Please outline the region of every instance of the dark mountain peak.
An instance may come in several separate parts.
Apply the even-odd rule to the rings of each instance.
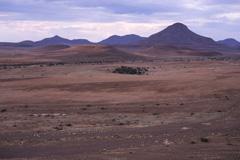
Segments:
[[[66,39],[64,38],[63,38],[57,35],[54,36],[48,39]]]
[[[152,35],[148,38],[138,42],[135,44],[146,45],[152,45],[165,44],[177,46],[188,46],[190,47],[197,46],[212,45],[217,44],[215,41],[210,38],[204,37],[197,34],[193,32],[185,25],[181,23],[176,23],[174,24],[169,26],[163,30],[157,33]]]
[[[54,36],[52,37],[54,38],[62,38],[60,36],[56,35]]]
[[[157,33],[157,34],[154,35],[163,34],[175,34],[175,37],[179,36],[183,36],[183,34],[195,34],[190,30],[189,30],[187,26],[183,24],[178,22],[179,23],[174,23],[174,24],[169,26],[162,31]]]
[[[164,30],[167,32],[175,33],[184,32],[184,33],[187,32],[191,32],[193,31],[189,30],[187,26],[181,23],[173,23],[175,24],[169,26]]]
[[[122,37],[126,37],[139,38],[145,38],[143,37],[138,36],[140,35],[133,34],[129,34]]]
[[[182,23],[178,22],[176,23],[175,23],[169,26],[168,28],[180,28],[184,29],[189,28],[187,26]]]
[[[186,29],[187,26],[185,24],[178,22],[175,23],[171,25],[173,27],[185,27]],[[170,27],[170,26],[169,26],[169,27]]]

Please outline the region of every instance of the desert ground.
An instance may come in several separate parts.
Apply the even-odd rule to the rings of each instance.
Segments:
[[[200,160],[236,160],[240,158],[240,57],[225,58],[187,57],[158,58],[142,60],[140,56],[134,61],[122,61],[113,62],[73,63],[69,61],[65,63],[60,63],[63,57],[56,54],[49,58],[42,56],[37,53],[32,56],[27,56],[29,52],[21,51],[16,51],[19,56],[12,56],[8,52],[4,51],[8,56],[2,54],[0,58],[0,154],[0,159],[22,160],[27,159],[45,160],[76,159],[105,160],[123,160],[130,159],[143,160],[148,159],[185,160],[189,159]],[[149,70],[143,75],[134,75],[111,73],[114,69],[121,66],[136,67],[143,67]],[[115,50],[116,54],[123,54],[120,52]],[[54,56],[59,58],[53,60]],[[42,63],[38,63],[40,58]]]

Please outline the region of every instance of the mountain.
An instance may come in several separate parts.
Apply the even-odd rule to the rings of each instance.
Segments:
[[[218,41],[217,40],[218,43],[232,47],[240,47],[240,42],[239,42],[236,40],[232,38],[229,38],[224,40]]]
[[[89,40],[83,39],[79,39],[71,40],[60,37],[56,35],[56,36],[50,38],[46,38],[40,41],[36,41],[35,44],[35,45],[39,46],[54,45],[58,45],[62,44],[63,45],[67,45],[71,46],[83,44],[92,44],[92,42],[87,41]]]
[[[34,42],[32,41],[23,41],[17,44],[26,45],[28,45],[36,47],[42,47],[52,45],[67,45],[71,46],[85,44],[93,44],[93,43],[85,39],[77,39],[71,40],[64,38],[61,37],[56,35],[56,36],[48,38],[46,38],[42,40]]]
[[[143,45],[147,45],[152,46],[160,44],[164,44],[176,46],[183,46],[197,48],[205,47],[210,46],[210,48],[213,46],[219,46],[219,44],[213,40],[213,39],[201,36],[195,33],[188,29],[188,27],[181,23],[176,23],[170,26],[165,29],[164,30],[152,35],[149,37],[143,40],[137,42],[134,44]]]
[[[122,44],[126,44],[131,43],[145,39],[145,37],[141,37],[137,35],[133,34],[129,34],[131,35],[120,36],[116,35],[111,36],[108,38],[99,42],[98,44],[105,45],[111,45]]]

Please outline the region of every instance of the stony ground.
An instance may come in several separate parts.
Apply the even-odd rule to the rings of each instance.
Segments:
[[[0,158],[5,159],[96,159],[109,160],[114,159],[118,160],[133,159],[172,159],[176,160],[189,159],[219,159],[234,160],[240,159],[240,127],[239,123],[240,117],[240,61],[215,61],[175,62],[153,61],[151,62],[118,63],[106,64],[82,64],[50,66],[42,65],[36,65],[24,67],[10,67],[0,70]],[[150,71],[143,75],[125,75],[111,73],[115,68],[123,65],[131,67],[146,67]]]

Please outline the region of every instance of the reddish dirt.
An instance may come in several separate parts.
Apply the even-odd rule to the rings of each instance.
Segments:
[[[132,62],[105,64],[82,64],[43,66],[37,65],[0,70],[0,122],[0,159],[82,159],[101,160],[112,159],[122,160],[129,159],[163,159],[170,160],[194,159],[199,160],[205,159],[234,160],[240,159],[240,127],[239,123],[240,117],[240,78],[240,61],[220,61],[161,62],[156,60],[151,62]],[[125,75],[110,73],[113,69],[123,65],[133,67],[145,67],[149,70],[148,75]],[[205,138],[209,142],[202,142],[200,138]]]

